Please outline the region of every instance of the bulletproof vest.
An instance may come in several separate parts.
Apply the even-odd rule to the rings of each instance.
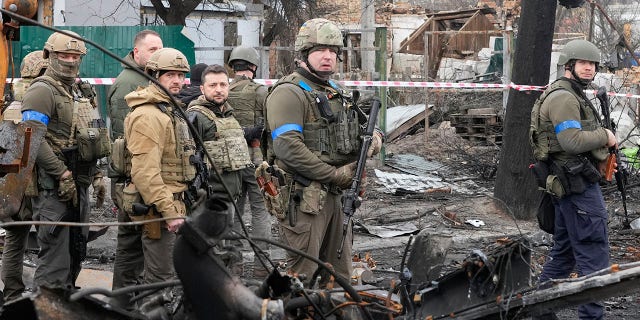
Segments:
[[[366,119],[358,119],[361,117],[346,95],[345,91],[330,81],[331,87],[326,87],[326,92],[318,91],[305,82],[305,78],[296,73],[294,73],[279,80],[270,91],[271,94],[276,87],[286,83],[294,84],[302,89],[307,101],[305,108],[309,108],[313,112],[309,112],[303,127],[304,145],[324,162],[333,165],[342,165],[353,160],[358,155],[361,145],[360,135],[361,133],[360,120],[366,121]]]
[[[78,129],[89,128],[100,118],[97,109],[93,107],[89,99],[84,97],[75,84],[72,87],[72,93],[67,92],[62,84],[58,81],[48,76],[41,76],[32,81],[32,85],[47,85],[52,91],[54,97],[55,109],[51,116],[46,137],[51,143],[52,148],[56,151],[71,147],[76,145],[75,135]]]
[[[238,121],[233,117],[223,118],[217,117],[213,111],[203,106],[193,105],[188,108],[187,111],[196,111],[201,113],[215,124],[217,137],[215,140],[204,141],[205,148],[214,162],[215,167],[225,171],[234,171],[246,168],[252,164],[247,144],[244,138],[244,133]]]
[[[33,79],[26,78],[22,78],[13,84],[13,89],[14,99],[17,101],[22,101],[23,99],[24,94],[31,83],[32,83]]]
[[[24,78],[19,80],[13,84],[13,89],[14,101],[11,102],[4,112],[3,110],[2,117],[3,120],[10,120],[16,123],[21,122],[22,118],[21,109],[22,104],[22,100],[27,89],[31,83],[33,79]]]
[[[545,99],[553,92],[560,90],[565,90],[571,93],[578,100],[580,108],[580,123],[583,131],[592,131],[600,127],[596,111],[592,104],[582,96],[576,93],[567,80],[559,79],[551,84],[548,88],[535,102],[531,113],[531,120],[529,134],[529,141],[532,148],[534,157],[538,160],[543,161],[547,160],[552,153],[556,159],[563,159],[573,157],[565,153],[560,145],[552,121],[540,121],[540,113],[541,107]]]
[[[102,137],[96,141],[106,142],[108,148],[108,133],[100,117],[97,109],[92,104],[88,98],[84,97],[82,92],[76,84],[72,84],[72,93],[67,92],[62,83],[48,76],[42,76],[33,80],[31,86],[46,86],[51,89],[55,105],[48,124],[45,138],[53,150],[60,158],[64,160],[63,151],[74,148],[79,155],[70,163],[74,176],[77,182],[89,185],[96,170],[95,165],[96,158],[82,160],[83,150],[95,148],[97,146],[89,145],[92,141],[87,141],[79,146],[76,135],[90,133],[83,129],[102,127],[91,132]],[[47,184],[42,184],[44,189],[48,188]],[[100,154],[104,157],[109,154]],[[100,149],[103,153],[107,151]]]
[[[254,126],[256,121],[255,116],[255,112],[257,96],[256,90],[262,85],[248,79],[244,79],[236,82],[233,82],[229,89],[228,103],[234,108],[234,116],[242,127]]]
[[[191,157],[195,154],[196,146],[195,142],[189,130],[188,123],[182,116],[176,115],[172,108],[165,105],[158,105],[158,107],[171,118],[173,126],[176,143],[176,158],[163,156],[161,160],[161,175],[164,181],[188,182],[194,180],[196,173],[196,169],[191,162]]]

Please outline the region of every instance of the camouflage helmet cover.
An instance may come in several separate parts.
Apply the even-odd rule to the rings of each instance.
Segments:
[[[318,46],[334,46],[339,48],[343,48],[343,43],[342,34],[338,26],[334,22],[321,18],[317,18],[306,21],[301,27],[296,38],[295,45],[295,50],[299,52]]]
[[[56,32],[49,36],[44,46],[43,58],[47,59],[50,52],[57,52],[70,53],[84,55],[88,52],[87,51],[84,41],[79,40],[68,35],[80,36],[76,33],[71,31],[66,30],[64,31]]]
[[[256,49],[248,47],[235,47],[231,52],[229,58],[228,64],[232,67],[233,62],[237,60],[242,60],[254,65],[257,66],[259,65],[259,55]]]
[[[573,40],[568,42],[562,50],[558,60],[558,65],[564,65],[568,63],[572,60],[580,60],[591,61],[596,63],[600,63],[600,50],[592,43],[588,41],[584,40]]]
[[[48,60],[43,58],[43,51],[41,50],[31,52],[24,57],[21,64],[20,73],[22,77],[29,78],[33,78],[38,77],[42,70],[48,68]]]
[[[154,52],[150,57],[145,67],[145,72],[166,71],[179,71],[187,73],[191,70],[186,56],[177,49],[165,47]]]

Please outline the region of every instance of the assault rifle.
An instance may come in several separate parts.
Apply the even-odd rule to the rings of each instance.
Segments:
[[[198,146],[195,151],[193,155],[190,156],[190,162],[196,169],[196,175],[194,179],[189,183],[187,195],[186,199],[189,203],[187,204],[192,207],[199,199],[198,191],[203,188],[206,192],[206,197],[207,199],[211,197],[213,192],[212,186],[209,183],[209,170],[205,161],[204,160],[204,152],[202,146]]]
[[[345,240],[352,217],[356,210],[361,204],[359,197],[359,194],[361,190],[362,179],[365,171],[368,149],[370,147],[377,120],[378,113],[380,106],[380,101],[377,99],[373,99],[372,104],[366,129],[362,137],[362,143],[356,169],[355,174],[352,180],[351,186],[345,193],[342,198],[343,204],[342,210],[344,214],[343,231],[341,242],[337,254],[339,260],[342,253]]]
[[[625,218],[624,228],[627,229],[630,227],[626,202],[626,193],[625,182],[626,170],[621,166],[618,147],[613,146],[608,149],[610,154],[607,159],[605,174],[605,180],[611,182],[614,175],[616,180],[617,188],[620,191],[621,195]],[[615,134],[615,125],[612,123],[610,115],[610,104],[605,87],[599,87],[597,91],[596,96],[600,102],[603,116],[603,126]]]

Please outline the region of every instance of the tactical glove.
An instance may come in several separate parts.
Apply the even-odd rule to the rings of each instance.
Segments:
[[[381,132],[375,131],[374,132],[372,136],[371,144],[367,152],[367,156],[370,157],[379,153],[381,149],[383,141]]]
[[[59,183],[58,190],[57,194],[60,201],[65,202],[72,201],[74,207],[77,207],[78,203],[76,187],[74,179],[70,176],[60,180]]]
[[[339,187],[343,189],[350,187],[352,181],[355,173],[356,166],[356,162],[353,162],[346,165],[337,168],[334,173],[333,179],[333,183]]]

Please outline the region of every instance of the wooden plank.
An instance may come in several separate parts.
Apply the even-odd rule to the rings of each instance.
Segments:
[[[467,114],[470,115],[479,115],[481,114],[486,115],[484,114],[496,115],[496,112],[494,108],[476,108],[474,109],[467,109]]]
[[[386,136],[386,141],[392,141],[397,138],[404,133],[420,122],[425,120],[426,116],[425,112],[421,112],[402,124],[393,131]],[[432,112],[429,108],[428,112],[429,116]],[[428,124],[425,125],[428,126]]]

